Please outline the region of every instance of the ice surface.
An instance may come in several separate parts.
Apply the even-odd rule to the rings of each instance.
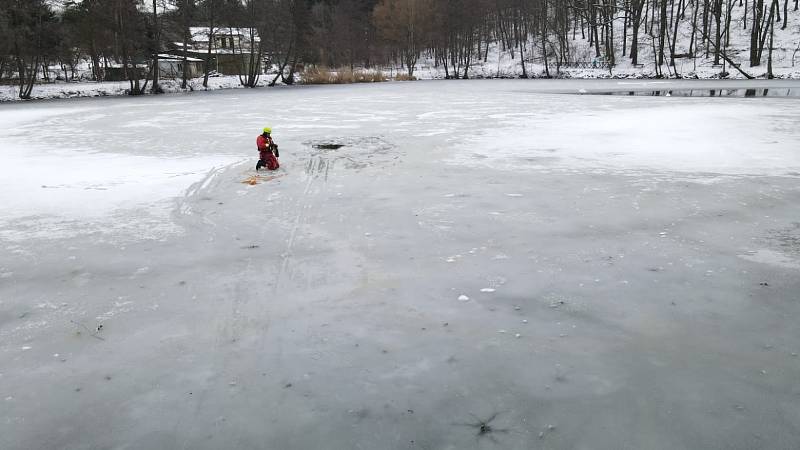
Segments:
[[[9,240],[24,240],[34,236],[54,238],[68,237],[73,234],[101,230],[108,232],[123,227],[126,233],[143,233],[155,225],[167,233],[171,229],[169,216],[174,203],[167,200],[183,195],[189,185],[210,175],[218,168],[243,159],[230,155],[217,155],[186,147],[174,149],[166,155],[151,148],[140,148],[136,138],[123,137],[118,141],[107,139],[103,129],[90,130],[82,126],[102,123],[115,113],[106,111],[105,105],[96,104],[91,107],[76,108],[72,107],[6,108],[0,110],[0,121],[6,126],[0,136],[4,164],[0,165],[0,235]],[[139,118],[134,121],[115,124],[121,128],[138,128],[161,125],[156,121]],[[142,214],[121,220],[114,212],[138,209],[144,210]],[[36,223],[48,224],[40,227]]]
[[[576,95],[578,91],[631,89],[616,82],[455,81],[228,91],[169,96],[0,105],[0,358],[0,445],[1,449],[170,448],[215,449],[348,449],[585,448],[602,449],[793,448],[800,440],[800,332],[798,326],[800,279],[800,117],[796,98],[681,98]],[[246,183],[255,173],[255,137],[264,125],[272,126],[281,151],[281,170]],[[666,88],[710,86],[668,82]],[[317,148],[326,142],[343,146],[334,150]]]
[[[581,101],[580,106],[557,97],[538,96],[530,102],[531,113],[512,115],[490,115],[489,118],[500,118],[501,122],[469,140],[469,144],[480,150],[484,158],[475,158],[474,154],[462,153],[454,155],[454,162],[526,170],[532,165],[542,168],[631,171],[637,170],[719,174],[751,174],[764,175],[796,171],[800,166],[800,140],[797,133],[786,135],[780,132],[797,124],[797,100],[767,105],[751,102],[709,102],[697,99],[683,103],[671,98],[654,98],[643,109],[641,102],[609,101],[605,98]],[[742,130],[764,130],[760,133],[747,133]],[[552,108],[553,103],[562,104],[562,108]]]

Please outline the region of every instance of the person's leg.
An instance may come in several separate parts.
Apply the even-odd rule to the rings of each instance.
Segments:
[[[259,153],[259,159],[260,167],[268,167],[269,163],[269,157],[272,153],[266,150],[260,150]]]
[[[265,165],[263,160],[259,160],[256,165],[256,171],[259,171],[261,167],[263,167]]]

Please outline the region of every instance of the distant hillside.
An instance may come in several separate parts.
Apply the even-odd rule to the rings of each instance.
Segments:
[[[670,55],[671,49],[666,47],[663,62],[658,65],[658,28],[650,28],[638,41],[638,64],[634,65],[631,59],[631,36],[630,21],[621,16],[613,21],[613,47],[600,47],[599,56],[586,31],[583,37],[578,28],[569,33],[565,48],[569,56],[564,58],[559,53],[561,49],[552,43],[558,41],[558,36],[550,33],[545,46],[548,52],[548,66],[546,71],[540,38],[531,36],[525,43],[512,48],[497,40],[491,41],[478,58],[471,60],[467,77],[539,77],[548,76],[570,78],[636,77],[647,78],[663,77],[676,78],[747,78],[744,73],[757,78],[768,77],[769,36],[762,36],[764,47],[760,65],[750,66],[752,11],[745,12],[746,3],[731,3],[730,22],[727,26],[723,18],[719,59],[716,58],[714,24],[710,24],[711,44],[703,38],[702,23],[693,24],[694,11],[697,6],[698,23],[702,18],[703,4],[698,2],[686,2],[685,18],[677,20],[677,34],[674,51],[676,55],[673,66]],[[774,77],[800,79],[800,12],[789,9],[786,26],[779,22],[774,27],[772,51],[772,69]],[[432,56],[432,50],[423,53],[415,69],[416,77],[423,79],[452,77],[452,72],[446,73],[444,66]],[[390,65],[389,72],[402,72],[408,69],[399,65]],[[520,56],[520,47],[523,48],[524,60]],[[739,66],[741,71],[732,66],[731,62]],[[615,57],[608,57],[612,51]]]

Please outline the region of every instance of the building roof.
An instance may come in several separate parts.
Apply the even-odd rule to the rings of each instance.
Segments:
[[[160,54],[158,54],[159,60],[176,61],[183,61],[184,57],[182,55]],[[186,61],[195,62],[204,62],[204,60],[202,59],[190,57],[185,57]]]
[[[252,30],[256,41],[260,40],[258,32],[255,28],[237,27],[217,27],[214,31],[215,35],[220,36],[238,36],[244,38],[249,38]],[[208,42],[209,27],[190,27],[189,30],[194,42]]]
[[[221,49],[211,49],[210,51],[206,48],[207,49],[199,48],[190,48],[186,52],[196,55],[201,55],[199,54],[205,55],[209,53],[213,55],[220,54],[233,54],[238,55],[242,53],[248,53],[248,50],[239,51],[235,52],[227,48]]]

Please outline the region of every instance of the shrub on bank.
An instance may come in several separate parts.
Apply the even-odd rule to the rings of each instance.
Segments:
[[[364,69],[352,70],[348,68],[342,68],[335,70],[322,67],[306,68],[302,75],[302,80],[303,84],[339,84],[362,83],[383,82],[388,80],[386,76],[379,70],[368,70]]]

